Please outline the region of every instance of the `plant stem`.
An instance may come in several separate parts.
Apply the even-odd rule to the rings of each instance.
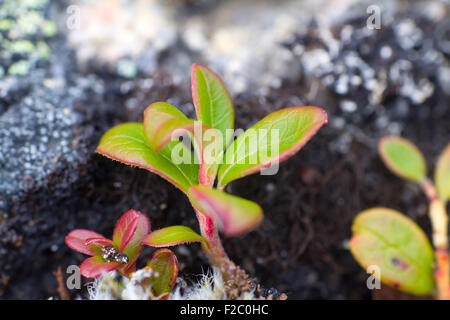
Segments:
[[[210,217],[195,209],[200,226],[202,236],[208,241],[201,245],[212,265],[217,267],[221,269],[223,273],[227,273],[235,268],[235,264],[230,260],[225,252],[223,247],[219,236],[217,227],[213,219]]]
[[[438,299],[443,300],[450,300],[450,272],[448,246],[448,232],[447,228],[448,224],[448,216],[443,202],[439,198],[432,182],[428,178],[421,184],[430,202],[429,211],[433,234],[432,233],[433,244],[435,248],[435,254],[436,260],[435,273],[434,275],[438,291]]]
[[[213,218],[201,212],[194,208],[199,222],[202,236],[206,239],[206,243],[202,243],[202,248],[208,257],[210,264],[220,269],[223,278],[225,282],[234,279],[239,272],[246,274],[245,271],[242,270],[231,261],[225,252],[218,232],[218,228]],[[213,186],[215,180],[218,167],[217,163],[215,163],[211,166],[205,165],[203,156],[202,139],[195,139],[200,143],[201,165],[199,175],[199,181],[201,185],[209,187]],[[218,189],[223,191],[224,187]],[[223,153],[219,155],[222,157]],[[197,143],[197,149],[199,144]]]

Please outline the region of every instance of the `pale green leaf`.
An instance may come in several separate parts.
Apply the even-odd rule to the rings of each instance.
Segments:
[[[412,143],[410,141],[400,137],[390,136],[380,140],[379,145],[379,153],[386,166],[395,174],[400,177],[417,182],[420,182],[426,178],[426,165],[424,157],[420,150]]]
[[[400,290],[417,295],[427,295],[434,289],[433,266],[434,260],[433,249],[427,237],[420,227],[410,219],[397,211],[385,208],[374,208],[362,212],[355,219],[352,226],[353,234],[350,244],[352,254],[364,269],[371,267],[378,270],[381,281]]]

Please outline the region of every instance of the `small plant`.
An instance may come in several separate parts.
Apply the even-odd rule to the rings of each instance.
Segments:
[[[450,198],[450,143],[443,151],[438,160],[434,178],[436,185],[427,177],[425,159],[419,149],[408,140],[394,136],[381,139],[379,143],[379,153],[384,163],[394,174],[405,179],[418,183],[423,189],[429,201],[429,215],[432,226],[432,236],[434,251],[427,237],[420,227],[409,218],[397,211],[385,208],[374,208],[363,211],[356,217],[353,223],[353,236],[350,243],[351,251],[356,260],[365,268],[375,265],[379,267],[381,281],[400,290],[417,295],[429,295],[436,287],[435,296],[439,299],[450,299],[450,288],[448,252],[448,234],[447,230],[448,218],[445,207],[447,202]]]
[[[65,237],[65,243],[71,248],[77,251],[92,256],[84,261],[80,267],[81,274],[88,278],[97,278],[108,272],[115,270],[132,279],[136,269],[136,261],[144,245],[155,247],[164,247],[191,242],[204,242],[203,238],[188,227],[182,226],[173,226],[150,232],[150,221],[146,215],[134,210],[129,210],[120,218],[115,227],[112,240],[106,238],[102,235],[90,230],[78,229],[72,231]],[[140,270],[139,284],[150,299],[160,299],[167,296],[173,288],[178,272],[177,258],[169,249],[156,250],[148,261],[147,266]]]
[[[123,163],[144,168],[159,175],[170,182],[187,195],[195,210],[203,237],[202,246],[212,265],[219,268],[227,279],[236,271],[236,267],[227,256],[221,244],[218,231],[231,236],[245,233],[260,223],[262,216],[262,208],[255,203],[224,192],[227,185],[232,181],[260,171],[268,175],[279,163],[296,153],[328,119],[326,113],[318,107],[293,107],[280,110],[267,116],[234,140],[234,108],[229,94],[220,78],[206,66],[192,65],[192,96],[198,120],[189,119],[177,108],[167,103],[157,102],[148,106],[144,112],[143,123],[128,123],[117,125],[104,134],[97,148],[98,153]],[[189,138],[189,143],[178,139],[183,136]]]

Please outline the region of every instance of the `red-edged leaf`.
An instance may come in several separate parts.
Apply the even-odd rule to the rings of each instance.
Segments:
[[[66,236],[65,241],[66,245],[75,250],[82,253],[89,255],[96,255],[97,253],[91,250],[93,249],[85,242],[89,239],[95,238],[96,239],[106,239],[101,234],[94,232],[90,230],[82,229],[77,229],[72,231]]]
[[[173,226],[157,230],[149,234],[144,241],[144,244],[154,247],[163,247],[172,246],[185,243],[196,242],[201,242],[205,240],[205,239],[190,228],[185,226]]]
[[[234,109],[231,98],[225,86],[219,76],[207,67],[195,64],[192,67],[191,78],[192,94],[198,120],[202,121],[204,125],[216,129],[221,133],[223,150],[225,148],[232,137],[232,129],[234,129]]]
[[[152,150],[157,153],[172,140],[183,134],[185,131],[193,132],[194,128],[194,120],[188,118],[179,110],[175,107],[165,102],[155,102],[147,107],[144,112],[144,118],[143,122],[144,126],[144,132],[145,140]]]
[[[107,272],[115,270],[119,268],[121,264],[117,262],[107,262],[103,260],[100,256],[95,256],[87,259],[81,264],[80,269],[82,275],[88,278],[96,278]]]
[[[101,254],[101,250],[103,246],[114,246],[113,242],[109,239],[107,239],[103,237],[98,237],[94,238],[91,238],[87,239],[85,243],[91,250],[93,252],[97,255],[99,255]]]
[[[389,136],[380,139],[378,146],[380,156],[386,166],[395,174],[403,178],[417,182],[423,181],[426,177],[426,164],[425,159],[421,151],[410,141],[401,137],[393,136]]]
[[[90,238],[86,239],[86,242],[85,242],[87,246],[93,245],[108,246],[114,246],[113,242],[109,239],[107,239],[103,237],[93,237],[95,238]]]
[[[152,300],[167,300],[170,294],[170,292],[166,292],[156,297],[152,298]]]
[[[133,264],[142,247],[142,242],[147,234],[150,232],[150,221],[146,215],[136,210],[129,210],[119,219],[114,230],[113,239],[114,245],[121,252],[127,255],[131,264]]]
[[[107,131],[103,136],[96,150],[99,153],[107,157],[129,165],[136,166],[150,171],[160,176],[173,184],[181,190],[186,193],[189,186],[198,183],[198,164],[194,164],[191,160],[193,156],[191,152],[180,142],[174,141],[170,143],[157,154],[149,147],[145,141],[143,123],[126,123],[114,127]],[[191,162],[188,164],[175,165],[171,160],[172,152],[186,151],[186,154]]]
[[[263,215],[261,207],[257,204],[251,201],[211,188],[198,185],[190,187],[188,194],[189,198],[195,209],[213,218],[221,229],[224,234],[231,236],[241,234],[248,231],[256,226],[261,222]]]
[[[293,107],[287,108],[271,113],[246,131],[241,135],[230,145],[225,154],[224,159],[224,163],[220,165],[218,172],[218,186],[221,190],[230,182],[234,180],[260,171],[266,168],[275,166],[298,152],[327,121],[327,114],[323,109],[311,106],[305,106],[301,107]]]
[[[178,265],[177,258],[171,250],[167,249],[160,249],[155,251],[146,265],[150,266],[155,273],[153,285],[152,289],[157,296],[167,292],[170,292],[175,285],[178,273]]]
[[[201,121],[196,121],[189,119],[179,110],[175,107],[167,103],[161,102],[156,102],[147,107],[144,113],[144,134],[146,143],[157,153],[170,142],[176,141],[176,139],[186,133],[189,133],[189,136],[194,138],[193,143],[201,164],[199,170],[199,180],[201,184],[211,186],[214,182],[220,157],[224,154],[221,148],[222,142],[217,130],[204,125]],[[194,156],[189,159],[194,163]],[[177,162],[172,159],[172,162]]]
[[[121,266],[118,270],[124,275],[128,277],[129,277],[131,273],[136,272],[136,261],[138,256],[137,254],[133,262],[126,265],[121,265]]]
[[[450,199],[450,145],[449,143],[439,157],[435,171],[435,176],[436,188],[438,192],[441,199],[445,202]]]

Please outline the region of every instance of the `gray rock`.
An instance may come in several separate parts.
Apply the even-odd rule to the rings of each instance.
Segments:
[[[81,96],[74,96],[70,94],[71,90],[65,91],[51,89],[44,87],[37,87],[17,104],[10,107],[8,111],[2,114],[0,118],[0,197],[5,198],[40,186],[50,174],[58,170],[62,163],[76,163],[81,156],[77,146],[77,141],[73,131],[80,125],[82,118],[73,108],[75,102],[80,100]]]

